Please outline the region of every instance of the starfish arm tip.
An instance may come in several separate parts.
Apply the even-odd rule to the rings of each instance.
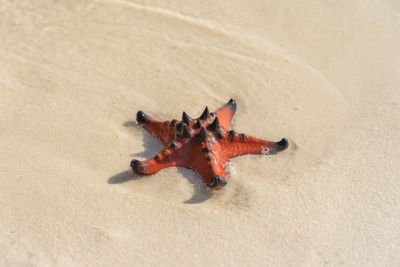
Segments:
[[[234,111],[236,111],[237,107],[237,105],[236,101],[232,98],[228,101],[227,105]]]
[[[287,139],[286,138],[282,138],[279,142],[275,142],[275,143],[278,147],[280,152],[281,151],[282,151],[286,149],[289,145],[289,143]]]
[[[143,124],[147,123],[147,120],[149,116],[145,113],[142,111],[140,109],[137,113],[136,119],[139,124]]]
[[[140,161],[134,159],[134,160],[131,161],[130,166],[135,173],[138,174],[142,175],[145,174],[143,168],[143,167]]]
[[[208,185],[210,188],[218,190],[219,189],[220,189],[227,184],[227,183],[226,179],[219,175],[215,175],[212,180]]]
[[[130,165],[134,173],[138,174],[139,175],[150,175],[156,173],[160,170],[164,168],[169,167],[168,165],[164,166],[161,165],[154,161],[154,158],[146,161],[132,160]]]

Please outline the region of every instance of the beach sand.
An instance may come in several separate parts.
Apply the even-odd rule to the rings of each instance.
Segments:
[[[398,1],[358,0],[334,1],[181,1],[102,0],[90,1],[2,1],[0,14],[0,266],[180,266],[300,266],[395,266],[400,264],[400,5]],[[247,155],[232,159],[228,168],[228,185],[220,191],[209,191],[198,175],[187,169],[169,168],[151,176],[141,177],[134,175],[128,167],[132,159],[148,159],[162,149],[161,143],[138,126],[135,119],[138,109],[162,120],[179,119],[183,110],[193,117],[199,116],[205,107],[215,110],[224,104],[233,97],[239,106],[232,124],[236,131],[269,140],[289,139],[290,147],[277,155]]]

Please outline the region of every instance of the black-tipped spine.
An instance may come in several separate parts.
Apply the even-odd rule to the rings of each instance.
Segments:
[[[177,124],[176,127],[176,132],[181,132],[182,128],[184,123],[182,122],[181,122]]]
[[[185,112],[183,112],[182,117],[182,122],[187,124],[188,125],[194,120]]]
[[[204,147],[202,150],[203,153],[213,153],[213,151],[211,147]]]
[[[198,121],[194,124],[193,129],[200,129],[198,128],[202,127],[202,122],[201,124],[200,120],[196,120]]]
[[[229,135],[231,138],[235,138],[237,136],[237,132],[234,130],[230,130],[229,133]]]
[[[206,159],[208,161],[212,161],[213,159],[213,157],[211,156],[207,156]]]
[[[168,148],[174,150],[178,147],[178,144],[175,142],[171,142]]]
[[[220,127],[219,130],[216,131],[216,135],[219,139],[223,139],[225,137],[225,133],[224,132]]]
[[[170,127],[174,127],[175,123],[176,125],[177,120],[173,119],[172,121],[171,119],[170,126]]]
[[[218,128],[219,130],[220,124],[218,117],[216,117],[214,121],[208,126],[208,129],[211,131],[216,131]]]
[[[205,141],[207,137],[207,133],[205,128],[206,127],[202,126],[200,131],[198,135],[201,141]]]
[[[184,138],[188,138],[192,137],[192,130],[185,124],[183,124],[183,128],[182,135],[180,135]]]
[[[199,118],[199,119],[204,120],[206,120],[210,118],[210,113],[208,107],[206,106],[205,110],[203,112]]]

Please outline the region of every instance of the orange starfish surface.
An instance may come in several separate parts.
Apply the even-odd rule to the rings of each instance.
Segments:
[[[176,166],[183,167],[191,169],[200,174],[205,183],[211,188],[218,189],[226,185],[226,168],[228,160],[232,157],[244,154],[273,154],[285,150],[288,146],[288,141],[284,138],[278,142],[273,142],[264,140],[249,136],[243,133],[238,134],[233,130],[228,130],[231,121],[236,109],[236,103],[232,98],[227,104],[215,112],[210,113],[207,106],[199,118],[193,120],[184,111],[181,121],[174,120],[168,121],[160,121],[152,118],[140,110],[137,114],[137,122],[146,130],[161,140],[165,147],[162,151],[152,158],[145,161],[131,160],[131,167],[136,174],[147,175],[153,174],[165,168]]]

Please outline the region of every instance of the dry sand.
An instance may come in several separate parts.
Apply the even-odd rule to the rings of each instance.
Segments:
[[[242,265],[319,266],[323,265],[400,266],[400,2],[375,0],[309,1],[148,1],[108,0],[86,1],[26,1],[1,1],[0,13],[0,266],[34,265],[41,266],[96,265],[201,266]],[[183,109],[193,116],[198,116],[207,104],[213,111],[232,97],[236,99],[239,107],[232,125],[237,131],[271,140],[287,137],[292,145],[285,152],[271,156],[250,155],[234,158],[229,169],[229,184],[221,191],[209,192],[199,176],[186,169],[170,168],[149,177],[135,177],[128,168],[132,158],[148,159],[163,147],[133,121],[139,108],[159,119],[180,118]]]

